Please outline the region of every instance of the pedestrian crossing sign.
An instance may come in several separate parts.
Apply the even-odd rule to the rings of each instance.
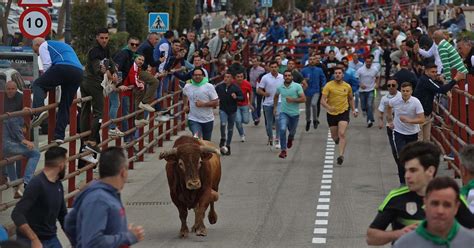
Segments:
[[[150,12],[149,15],[148,25],[149,29],[149,33],[155,32],[159,33],[163,33],[169,30],[169,13],[163,12]]]
[[[261,0],[261,7],[271,8],[273,4],[272,2],[274,1],[271,0]]]

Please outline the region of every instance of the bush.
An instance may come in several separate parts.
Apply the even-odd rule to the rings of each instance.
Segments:
[[[98,1],[96,2],[92,1],[85,3],[81,1],[75,1],[73,5],[72,12],[72,22],[73,46],[80,60],[84,63],[86,55],[88,51],[95,43],[95,36],[96,30],[100,27],[106,27],[107,7],[104,1]]]
[[[127,32],[118,32],[110,35],[109,45],[111,54],[113,55],[119,51],[125,46],[127,45],[128,37],[131,35]]]
[[[140,39],[140,40],[145,39],[146,34],[148,33],[147,24],[148,20],[148,16],[143,3],[137,3],[137,1],[131,0],[126,0],[125,3],[126,25],[126,30],[130,36],[134,36]],[[120,23],[121,13],[121,0],[116,0],[114,5],[117,14],[117,18]]]

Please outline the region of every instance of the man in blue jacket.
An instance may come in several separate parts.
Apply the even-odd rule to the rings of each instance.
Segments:
[[[318,116],[317,112],[318,106],[318,101],[321,91],[323,87],[326,83],[326,77],[322,69],[316,66],[317,62],[316,56],[312,55],[309,59],[309,65],[302,69],[301,73],[306,80],[308,85],[304,91],[306,98],[306,108],[305,112],[306,116],[306,131],[309,131],[311,123],[311,111],[313,115],[313,125],[315,130],[319,124]]]
[[[43,64],[44,72],[39,78],[35,80],[32,86],[33,96],[33,108],[43,107],[47,90],[54,90],[56,86],[61,86],[61,98],[59,105],[57,116],[56,125],[54,133],[54,139],[56,143],[64,143],[65,129],[69,122],[69,109],[72,103],[74,97],[80,84],[83,79],[83,67],[72,47],[63,42],[55,41],[47,41],[43,38],[38,37],[33,40],[32,47],[35,53],[39,55]],[[32,126],[37,126],[48,116],[46,111],[39,115],[35,116],[32,122]]]
[[[132,225],[128,226],[124,207],[121,201],[120,192],[123,188],[127,180],[128,174],[128,168],[127,157],[123,148],[117,147],[109,147],[101,153],[99,161],[99,173],[100,179],[91,183],[84,191],[77,196],[74,203],[73,208],[66,217],[65,224],[65,231],[69,238],[73,247],[80,248],[108,247],[113,248],[124,247],[128,247],[144,239],[144,230],[142,226],[136,226]]]

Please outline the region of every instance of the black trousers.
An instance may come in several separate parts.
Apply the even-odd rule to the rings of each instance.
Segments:
[[[410,135],[406,135],[393,131],[393,137],[395,148],[397,152],[398,158],[399,158],[400,153],[405,146],[410,143],[418,140],[418,135],[417,133]],[[399,160],[397,162],[398,172],[399,176],[400,184],[405,184],[405,180],[404,176],[405,172],[404,164],[402,165]]]

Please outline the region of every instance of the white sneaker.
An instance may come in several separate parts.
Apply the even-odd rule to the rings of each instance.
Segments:
[[[357,107],[355,110],[356,113],[359,113],[359,111]]]
[[[281,149],[281,146],[279,140],[275,140],[275,148],[277,149]]]
[[[155,110],[151,105],[143,103],[144,102],[140,102],[138,107],[149,112],[155,112]]]
[[[160,115],[155,118],[157,120],[155,121],[162,122],[166,122],[170,120],[170,117],[166,115]]]
[[[123,132],[117,128],[113,129],[109,129],[108,134],[111,136],[117,136],[122,137],[126,135]]]
[[[31,122],[31,127],[35,127],[40,126],[45,119],[48,118],[49,113],[48,111],[45,111],[41,112],[38,116],[34,116],[34,117]]]
[[[86,161],[86,162],[95,164],[99,162],[98,161],[96,158],[94,158],[92,154],[89,154],[89,155],[81,157],[80,159]]]
[[[64,144],[64,140],[62,139],[56,139],[51,142],[56,143],[59,145]]]
[[[143,126],[148,124],[149,123],[148,121],[144,119],[139,119],[141,120],[135,120],[135,125],[138,126]]]
[[[246,140],[246,139],[245,135],[242,135],[241,138],[241,142],[245,142]]]

